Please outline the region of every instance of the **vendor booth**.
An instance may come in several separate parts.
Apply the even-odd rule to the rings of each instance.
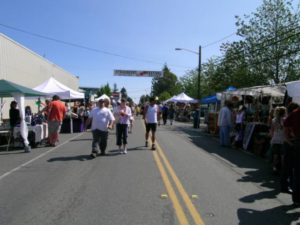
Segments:
[[[54,95],[58,95],[61,99],[65,100],[70,101],[73,99],[84,99],[84,93],[79,92],[71,89],[63,84],[59,82],[52,77],[51,77],[43,83],[34,88],[34,90],[46,93],[48,97],[52,97]],[[62,127],[62,132],[66,133],[67,132],[73,133],[74,130],[73,125],[73,119],[70,111],[68,117],[64,119]],[[76,132],[78,131],[77,126],[81,127],[84,125],[82,124],[77,125],[78,121],[76,121]],[[71,127],[68,129],[66,128],[66,124]],[[84,123],[81,120],[80,123]]]
[[[6,80],[1,79],[0,82],[0,96],[1,98],[6,97],[13,97],[17,102],[19,106],[19,111],[21,120],[20,122],[20,126],[18,127],[19,133],[22,138],[22,145],[24,145],[25,151],[29,153],[30,149],[28,138],[28,127],[26,122],[25,121],[25,111],[24,98],[27,97],[38,97],[45,96],[45,93],[37,91],[31,89],[14,83]],[[6,125],[1,127],[0,128],[2,134],[4,133],[9,135],[9,137],[7,145],[7,151],[9,146],[13,131],[9,130],[11,129]]]
[[[47,93],[45,94],[49,97],[52,97],[53,95],[57,95],[62,99],[66,100],[75,99],[84,99],[84,93],[79,92],[71,89],[58,81],[52,77],[51,77],[43,83],[34,88],[33,89],[40,92]]]
[[[206,109],[204,115],[204,120],[207,125],[207,131],[212,134],[217,134],[218,132],[217,120],[218,118],[218,111],[220,103],[220,98],[218,98],[217,93],[216,95],[208,96],[206,97],[201,99],[201,106],[202,110],[206,105]]]
[[[104,94],[99,97],[94,99],[95,102],[97,102],[101,99],[108,99],[110,101],[109,95],[108,97],[106,94]]]
[[[174,96],[171,98],[165,101],[164,100],[164,104],[169,103],[175,103],[177,107],[176,113],[175,116],[175,120],[179,121],[186,122],[190,121],[191,117],[190,119],[192,109],[191,104],[195,104],[199,103],[199,101],[188,96],[184,93],[183,92],[178,95]],[[198,124],[200,120],[199,115],[199,111],[198,109],[197,115],[193,116],[198,120],[194,123]]]
[[[198,103],[198,100],[192,98],[186,95],[186,94],[182,92],[181,94],[175,96],[168,100],[168,102],[181,103]]]
[[[237,114],[237,109],[239,106],[243,106],[246,108],[245,113],[245,120],[243,124],[244,125],[243,138],[242,145],[244,150],[247,150],[255,153],[255,154],[263,156],[268,148],[270,139],[269,134],[269,114],[272,108],[277,105],[281,105],[284,103],[284,99],[286,91],[286,87],[283,85],[267,85],[265,86],[259,86],[243,88],[238,89],[234,91],[228,92],[224,92],[222,96],[223,101],[227,100],[231,100],[234,105],[233,114]]]

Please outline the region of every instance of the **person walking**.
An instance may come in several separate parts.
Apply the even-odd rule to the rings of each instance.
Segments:
[[[115,119],[111,111],[111,110],[104,106],[105,102],[105,100],[104,99],[100,99],[97,107],[93,108],[90,114],[88,119],[87,119],[85,127],[88,127],[91,122],[91,126],[93,138],[92,145],[92,151],[90,156],[94,158],[99,154],[98,145],[101,152],[101,156],[107,154],[105,153],[107,145],[108,133],[108,129],[112,129]]]
[[[218,118],[218,124],[220,131],[220,142],[221,146],[225,147],[229,147],[230,145],[230,130],[232,126],[232,114],[231,110],[232,106],[232,102],[230,101],[225,101],[225,106],[220,110]]]
[[[246,107],[242,105],[240,105],[238,111],[236,115],[235,122],[235,133],[234,146],[237,148],[242,148],[243,139],[244,131],[244,125],[246,114]]]
[[[54,95],[52,99],[51,103],[49,103],[48,114],[48,143],[49,145],[54,147],[58,141],[59,139],[59,134],[63,120],[66,114],[66,110],[65,105],[62,101],[61,102],[59,96],[55,95]]]
[[[15,127],[20,124],[21,119],[20,114],[20,112],[18,108],[17,109],[17,105],[18,105],[16,101],[12,101],[10,104],[9,116],[10,126],[12,134],[13,134],[14,127]]]
[[[150,100],[150,104],[146,106],[144,111],[143,118],[145,121],[146,128],[145,139],[145,146],[148,147],[148,143],[149,133],[151,129],[152,138],[151,136],[152,144],[152,150],[156,150],[155,141],[156,140],[155,136],[158,122],[160,119],[160,110],[158,105],[157,105],[154,97],[150,97],[149,102]]]
[[[299,127],[300,121],[300,107],[299,107],[290,113],[284,122],[284,126],[287,131],[288,131],[289,137],[288,137],[290,144],[293,149],[292,148],[293,162],[293,167],[294,177],[292,191],[292,200],[294,204],[295,205],[299,207],[300,205],[300,152],[300,125]]]
[[[126,101],[125,99],[121,99],[121,103],[118,107],[115,113],[118,118],[118,123],[116,124],[117,144],[119,146],[119,150],[120,154],[127,154],[127,144],[128,130],[128,126],[130,122],[130,118],[132,115],[132,113],[130,107],[126,105]]]
[[[173,104],[171,104],[169,109],[168,112],[168,116],[170,121],[170,125],[174,124],[173,123],[173,122],[175,115],[175,110]]]
[[[128,133],[132,133],[133,129],[134,118],[135,112],[135,108],[132,102],[128,104],[128,105],[131,110],[131,115],[129,119],[129,125],[128,129],[129,127]]]
[[[164,104],[161,110],[162,112],[163,125],[166,125],[169,112],[169,110],[167,106],[167,104]]]

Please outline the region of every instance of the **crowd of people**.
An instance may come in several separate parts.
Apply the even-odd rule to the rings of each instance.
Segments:
[[[299,205],[300,203],[300,144],[300,106],[296,103],[290,102],[287,107],[281,106],[274,107],[274,109],[270,112],[268,120],[269,130],[269,138],[270,142],[269,146],[273,173],[280,175],[281,190],[282,192],[291,193],[294,204]],[[220,142],[221,146],[228,147],[241,147],[243,140],[244,133],[246,122],[247,109],[244,105],[240,105],[236,111],[233,110],[233,103],[230,101],[226,101],[224,107],[221,108],[218,117],[218,121]],[[233,138],[231,138],[230,133],[233,130],[235,134]]]
[[[116,144],[118,147],[120,154],[127,154],[128,134],[132,132],[133,127],[134,115],[136,112],[136,115],[142,114],[143,118],[145,122],[146,131],[145,136],[145,147],[148,147],[148,141],[150,132],[151,132],[152,150],[156,150],[155,141],[155,135],[157,126],[160,119],[161,112],[159,107],[156,103],[155,98],[150,98],[149,103],[144,107],[142,107],[142,111],[138,108],[139,106],[134,107],[128,103],[127,103],[126,99],[122,99],[114,105],[112,109],[109,108],[110,104],[109,99],[99,99],[97,106],[92,109],[88,118],[86,122],[86,129],[91,123],[91,128],[93,139],[92,144],[92,148],[91,157],[94,158],[98,155],[105,155],[106,151],[108,134],[108,130],[111,129],[116,128]]]
[[[91,157],[94,158],[98,155],[105,155],[106,151],[108,135],[108,129],[116,129],[116,143],[120,154],[127,154],[128,138],[128,134],[132,132],[133,127],[134,117],[141,115],[145,123],[145,147],[149,147],[149,138],[151,132],[151,149],[156,151],[156,131],[161,119],[163,125],[167,125],[167,120],[171,126],[178,112],[172,104],[166,104],[160,105],[154,97],[149,98],[149,103],[141,106],[128,103],[125,98],[111,104],[110,99],[101,99],[93,106],[90,104],[85,106],[81,105],[71,108],[67,104],[63,102],[56,95],[50,100],[46,100],[44,107],[39,113],[33,115],[29,105],[25,109],[25,121],[32,124],[48,121],[48,135],[47,144],[50,146],[55,146],[59,140],[59,134],[63,121],[66,116],[78,118],[82,119],[85,125],[86,130],[91,128],[92,136],[93,140],[92,145]],[[300,204],[300,139],[300,108],[298,104],[291,102],[287,107],[281,106],[274,107],[270,112],[265,120],[270,127],[269,134],[272,169],[275,174],[280,174],[281,179],[281,192],[292,193],[292,199],[295,204]],[[245,129],[249,109],[243,104],[234,105],[232,101],[225,101],[225,105],[221,109],[218,116],[218,122],[220,142],[221,146],[226,147],[242,148]],[[9,114],[10,118],[10,124],[12,129],[20,123],[20,115],[16,101],[12,101]],[[233,130],[235,135],[231,136]]]
[[[55,146],[59,140],[59,134],[63,120],[66,114],[66,108],[64,103],[60,99],[58,95],[54,95],[51,101],[50,100],[46,100],[44,108],[40,112],[33,114],[30,106],[25,106],[25,117],[24,119],[27,124],[34,125],[38,124],[47,123],[48,125],[48,134],[47,145],[51,146]],[[13,131],[16,126],[20,126],[21,120],[20,112],[17,106],[18,106],[17,101],[12,101],[10,105],[9,117],[11,132],[13,135]]]

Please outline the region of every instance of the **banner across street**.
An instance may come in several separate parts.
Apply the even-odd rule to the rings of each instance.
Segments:
[[[144,77],[161,77],[162,75],[162,71],[144,71],[128,70],[114,70],[114,76],[127,76]]]

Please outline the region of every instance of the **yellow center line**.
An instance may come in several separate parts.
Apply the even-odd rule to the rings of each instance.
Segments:
[[[173,188],[171,184],[166,171],[161,160],[162,159],[166,168],[171,176],[178,190],[178,191],[182,198],[192,217],[194,221],[195,225],[205,225],[199,213],[189,197],[183,186],[171,165],[169,161],[165,155],[164,152],[156,140],[157,151],[153,151],[153,155],[156,162],[166,188],[174,207],[177,217],[180,222],[180,224],[188,224],[186,216],[180,204]],[[143,126],[145,127],[145,125],[143,122]]]
[[[187,225],[189,224],[185,214],[182,207],[181,206],[173,188],[166,172],[159,157],[157,152],[155,151],[153,151],[153,155],[158,168],[162,177],[162,179],[163,181],[169,196],[173,204],[173,206],[175,210],[175,212],[180,224],[183,225]]]
[[[157,146],[157,150],[164,163],[172,178],[174,182],[188,209],[196,225],[204,225],[204,223],[200,215],[189,197],[182,184],[176,174],[170,163],[164,153],[162,149],[159,145],[157,141],[156,142]]]

